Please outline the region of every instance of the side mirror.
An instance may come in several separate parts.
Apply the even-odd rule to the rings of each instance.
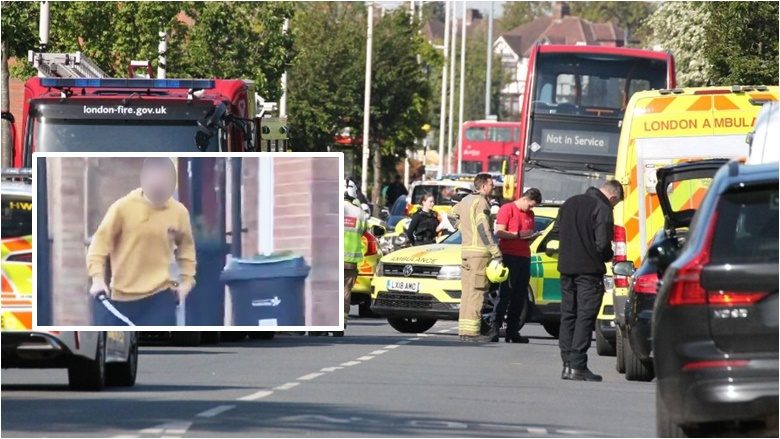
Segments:
[[[649,261],[654,264],[659,275],[660,278],[665,271],[674,261],[677,257],[679,246],[677,239],[672,237],[664,240],[660,243],[650,248],[647,255]]]
[[[224,103],[220,103],[219,105],[214,107],[201,119],[197,121],[198,130],[195,136],[195,141],[196,145],[200,151],[205,151],[208,147],[211,139],[217,132],[220,124],[227,111],[227,108]]]
[[[558,254],[559,250],[559,241],[557,240],[550,240],[546,245],[545,250],[545,254],[549,257],[554,257]]]
[[[635,270],[632,262],[626,261],[619,262],[613,263],[613,270],[612,268],[613,275],[630,277],[634,274]]]
[[[385,235],[386,231],[384,227],[376,225],[372,225],[374,226],[371,226],[371,232],[374,236],[378,238]]]

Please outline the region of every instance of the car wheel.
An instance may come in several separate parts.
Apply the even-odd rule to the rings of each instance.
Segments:
[[[271,340],[274,338],[276,333],[271,331],[251,331],[253,332],[249,332],[249,338],[253,340]]]
[[[558,322],[547,322],[542,324],[546,332],[551,336],[556,339],[559,337],[560,327],[560,323]]]
[[[377,318],[381,316],[373,312],[370,308],[370,301],[364,301],[359,304],[359,317],[364,318]]]
[[[595,331],[596,335],[596,350],[598,355],[603,356],[616,356],[616,348],[603,334],[600,328],[600,326],[597,321],[597,323]]]
[[[640,360],[633,351],[633,350],[628,339],[623,339],[622,345],[623,353],[623,360],[626,379],[630,381],[639,381],[650,382],[654,377],[654,373],[652,363],[646,363]]]
[[[126,362],[107,364],[106,367],[106,386],[129,387],[133,387],[136,381],[138,362],[138,345],[134,342],[129,350],[127,360]]]
[[[208,331],[201,333],[201,343],[205,345],[214,345],[219,344],[220,338],[220,331]]]
[[[656,421],[657,437],[666,438],[681,438],[688,437],[685,430],[679,425],[672,421],[660,396],[658,388],[656,386]]]
[[[413,318],[391,317],[387,319],[391,327],[402,333],[422,333],[434,326],[437,320],[428,318]]]
[[[197,346],[201,344],[201,331],[178,331],[171,334],[171,341],[174,346]]]
[[[621,374],[625,373],[624,350],[623,345],[625,341],[623,337],[622,332],[618,326],[616,336],[616,371]]]
[[[95,391],[103,389],[106,383],[105,344],[106,333],[102,332],[98,334],[95,358],[93,359],[77,358],[68,368],[68,378],[70,388],[74,390],[84,390]]]

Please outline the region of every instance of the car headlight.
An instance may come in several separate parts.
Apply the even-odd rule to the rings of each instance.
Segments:
[[[383,264],[380,262],[378,262],[375,269],[375,276],[383,276]]]
[[[447,266],[442,266],[437,277],[438,280],[461,280],[461,266],[455,265],[449,265]]]

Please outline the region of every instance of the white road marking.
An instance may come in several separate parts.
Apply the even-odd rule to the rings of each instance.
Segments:
[[[298,378],[297,379],[297,380],[302,381],[308,381],[316,378],[320,376],[324,375],[324,373],[320,373],[319,372],[315,373],[311,373]]]
[[[383,348],[384,349],[395,349],[399,347],[399,345],[395,344],[397,345],[388,345]]]
[[[405,345],[410,343],[410,341],[408,340],[402,340],[397,342],[398,345]]]
[[[367,361],[373,359],[374,357],[375,356],[367,355],[365,356],[363,356],[356,359],[362,361]]]
[[[327,367],[320,370],[322,372],[333,372],[337,370],[343,369],[343,367],[339,366],[335,366],[333,367]]]
[[[450,329],[444,329],[437,331],[440,333],[446,333],[452,330]]]
[[[301,384],[297,382],[296,382],[289,382],[275,388],[275,390],[289,390]]]
[[[380,355],[387,352],[387,350],[376,350],[370,353],[372,355]]]
[[[548,434],[548,430],[546,428],[534,427],[530,427],[526,429],[528,433],[534,435],[546,435]]]
[[[249,395],[243,397],[237,398],[237,400],[242,401],[251,401],[263,398],[269,396],[273,394],[273,391],[266,390],[262,390]]]
[[[418,341],[422,339],[420,337],[416,337],[414,338],[410,338],[407,340],[412,341]]]
[[[220,405],[200,413],[196,415],[196,417],[209,418],[217,416],[232,409],[236,407],[235,405]]]
[[[361,364],[361,361],[347,361],[349,362],[342,363],[341,366],[343,366],[347,367],[356,365]]]
[[[153,427],[141,430],[138,432],[142,435],[151,435],[167,437],[179,437],[183,436],[192,424],[192,422],[186,421],[177,421],[163,424]]]
[[[417,333],[419,334],[415,334],[419,337],[429,337],[430,335],[431,334],[423,333]]]

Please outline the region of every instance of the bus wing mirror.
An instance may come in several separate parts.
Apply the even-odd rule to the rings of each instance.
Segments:
[[[197,121],[198,130],[195,136],[195,141],[196,145],[200,151],[204,151],[208,148],[210,141],[216,134],[220,126],[220,124],[227,111],[227,108],[224,103],[220,103],[218,106],[212,107],[206,115],[201,119]]]

